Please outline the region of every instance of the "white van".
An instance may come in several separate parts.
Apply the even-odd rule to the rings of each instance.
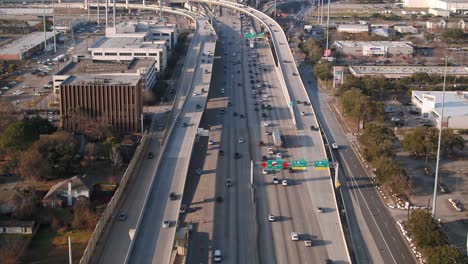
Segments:
[[[221,250],[218,249],[214,251],[214,262],[218,263],[222,261],[222,255]]]

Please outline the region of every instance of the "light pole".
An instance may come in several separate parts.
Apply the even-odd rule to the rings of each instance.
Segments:
[[[435,216],[436,208],[437,193],[438,181],[439,171],[440,155],[440,151],[442,132],[442,125],[444,118],[444,114],[445,94],[446,84],[447,68],[448,58],[446,54],[445,59],[445,65],[443,83],[442,104],[441,113],[439,121],[439,131],[438,144],[437,151],[436,164],[435,177],[434,188],[433,201],[432,214],[432,218],[436,217]]]

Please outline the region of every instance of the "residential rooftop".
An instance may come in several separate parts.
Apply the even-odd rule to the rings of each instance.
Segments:
[[[449,92],[445,92],[444,102],[444,116],[447,117],[464,116],[468,116],[468,92],[456,91],[451,91]],[[423,94],[435,96],[435,106],[434,111],[440,114],[442,110],[442,97],[443,91],[412,91],[414,96],[416,96],[419,98],[423,98]]]
[[[423,73],[443,75],[446,67],[440,66],[361,66],[357,65],[355,66],[349,66],[350,72],[354,75],[360,77],[368,75],[373,76],[382,75],[388,78],[401,78],[410,76],[415,73]],[[447,67],[447,75],[460,76],[468,77],[468,67]]]

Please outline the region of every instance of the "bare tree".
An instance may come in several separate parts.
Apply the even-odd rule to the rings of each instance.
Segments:
[[[38,205],[38,197],[34,186],[30,185],[25,185],[27,186],[22,186],[18,187],[17,191],[19,195],[18,195],[16,200],[17,206],[15,211],[13,215],[19,219],[27,220],[25,219],[31,219],[36,212],[38,208],[37,203]]]
[[[85,147],[85,158],[88,162],[89,165],[94,169],[96,156],[98,151],[97,150],[96,143],[87,143]]]
[[[15,239],[11,237],[8,238],[4,237],[5,238],[0,238],[0,255],[1,263],[6,264],[14,264],[18,263],[18,258],[17,254],[19,251],[22,245],[20,240],[19,239]]]
[[[41,177],[46,178],[50,173],[50,167],[49,162],[45,159],[43,157],[36,149],[29,149],[21,154],[18,166],[18,170],[23,179],[31,180],[33,179],[37,179]]]
[[[121,154],[120,155],[120,150],[116,147],[112,147],[110,154],[111,165],[112,165],[115,174],[115,170],[119,169],[123,164],[123,160]]]

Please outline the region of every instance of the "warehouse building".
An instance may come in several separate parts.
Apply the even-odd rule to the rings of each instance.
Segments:
[[[468,129],[468,92],[458,91],[452,92],[445,92],[442,126],[443,128],[458,129]],[[437,127],[439,127],[442,114],[442,99],[443,91],[412,91],[412,96],[411,100],[413,104],[421,110],[422,117],[427,118],[431,123]]]
[[[370,28],[370,25],[366,24],[339,24],[341,25],[337,25],[337,30],[338,32],[351,33],[365,33],[369,32]]]
[[[445,68],[442,66],[366,66],[362,66],[357,65],[353,66],[349,66],[349,70],[353,75],[358,77],[371,76],[384,76],[385,78],[396,79],[408,77],[415,73],[426,73],[432,75],[436,74],[439,75],[443,75]],[[447,67],[447,76],[468,77],[468,67]]]
[[[167,62],[167,58],[166,41],[145,41],[143,37],[110,37],[104,36],[97,41],[89,50],[91,54],[92,60],[101,61],[131,61],[135,58],[151,58],[155,60],[155,68],[157,72],[161,72],[165,69]]]
[[[76,131],[83,121],[81,118],[76,118],[75,113],[83,114],[87,117],[111,125],[116,131],[128,133],[141,131],[142,109],[142,98],[141,94],[142,90],[141,86],[142,82],[141,76],[137,75],[126,76],[116,75],[70,75],[60,84],[60,106],[61,128],[70,131]]]
[[[335,41],[334,45],[337,50],[342,53],[349,56],[380,56],[387,57],[396,55],[400,55],[413,56],[414,48],[410,42],[386,41],[372,41],[368,42],[362,41]]]
[[[450,11],[454,13],[463,13],[467,11],[468,11],[468,1],[464,0],[403,0],[403,5],[404,7],[415,8],[424,8],[439,9],[446,10]]]
[[[10,43],[0,47],[0,60],[11,61],[20,61],[26,59],[30,57],[34,54],[38,52],[42,52],[44,49],[44,43],[46,39],[48,44],[54,36],[54,32],[33,32],[18,39],[17,39]],[[57,31],[56,35],[59,34]]]

